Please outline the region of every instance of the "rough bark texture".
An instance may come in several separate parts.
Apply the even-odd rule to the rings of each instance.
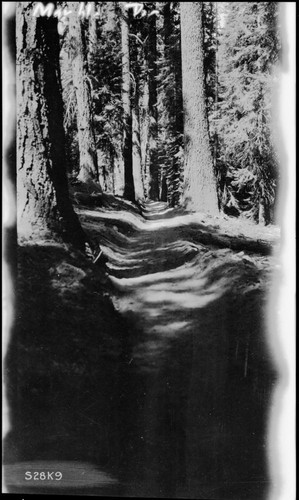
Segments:
[[[141,145],[141,155],[142,169],[144,181],[144,185],[145,197],[149,199],[150,185],[149,155],[149,128],[150,124],[149,119],[149,84],[147,78],[141,91],[140,106],[141,113],[140,114],[140,123]],[[144,64],[146,68],[147,63],[145,59]],[[147,69],[144,70],[147,71]]]
[[[130,81],[130,66],[129,43],[129,34],[128,17],[124,7],[124,2],[120,2],[121,6],[121,29],[122,51],[122,91],[123,113],[123,145],[124,167],[124,176],[125,180],[124,197],[131,201],[135,201],[135,196],[133,175],[132,152],[132,113],[130,95],[131,86]]]
[[[95,2],[89,2],[89,3],[91,10],[91,14],[88,20],[88,52],[87,56],[88,64],[89,67],[92,66],[93,61],[96,54],[97,48],[98,39],[97,34],[97,26],[98,20],[96,16],[95,18],[95,11],[96,13]]]
[[[176,24],[177,9],[172,6],[169,2],[159,2],[158,7],[162,14],[156,20],[159,44],[158,46],[159,56],[159,63],[160,72],[158,80],[158,163],[159,195],[162,201],[168,201],[170,206],[174,206],[179,205],[182,185],[181,180],[183,167],[182,162],[182,146],[183,124],[182,97],[182,76],[180,44],[180,33]]]
[[[157,123],[158,119],[157,114],[157,84],[156,80],[157,76],[157,69],[156,65],[157,55],[157,45],[156,22],[156,16],[151,16],[149,19],[148,48],[148,68],[149,72],[148,76],[149,82],[149,119],[150,123],[149,128],[149,154],[150,176],[151,179],[150,184],[150,198],[154,200],[159,200],[159,174],[157,148]]]
[[[144,199],[144,192],[142,170],[141,157],[140,134],[139,104],[138,93],[136,88],[134,104],[132,111],[133,138],[132,150],[133,158],[133,172],[135,195],[136,199]]]
[[[87,73],[84,64],[82,31],[80,19],[78,15],[79,2],[67,2],[68,10],[72,12],[69,16],[69,32],[70,54],[72,62],[73,83],[76,91],[77,111],[77,117],[78,139],[80,155],[80,169],[78,179],[83,182],[91,181],[98,181],[98,173],[96,149],[94,133],[92,125],[92,117],[91,100],[89,84],[87,78]]]
[[[17,221],[19,238],[63,238],[84,247],[85,236],[72,207],[69,197],[66,173],[65,140],[63,125],[63,107],[61,93],[59,59],[59,44],[56,18],[34,17],[32,13],[32,2],[18,2],[17,7],[16,32],[17,50]]]
[[[213,164],[209,141],[204,85],[202,10],[202,2],[181,2],[181,30],[182,52],[183,103],[184,115],[184,132],[185,154],[183,198],[184,205],[191,210],[206,212],[212,214],[218,214],[218,206],[215,176],[213,170]]]

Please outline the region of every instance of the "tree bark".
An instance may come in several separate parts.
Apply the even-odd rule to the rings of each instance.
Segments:
[[[94,181],[98,181],[98,173],[96,149],[95,138],[94,136],[90,88],[87,77],[87,73],[84,61],[84,53],[82,32],[82,28],[78,11],[78,2],[67,2],[68,10],[72,12],[69,16],[69,42],[71,47],[70,51],[72,62],[73,83],[76,91],[78,140],[80,155],[80,169],[78,179],[83,182]]]
[[[132,120],[131,97],[130,68],[129,41],[129,33],[128,16],[125,10],[124,2],[120,2],[121,6],[121,29],[122,51],[122,92],[123,114],[123,145],[124,167],[124,178],[125,182],[124,193],[124,197],[131,201],[135,201],[135,195],[133,175],[132,148]]]
[[[157,19],[157,28],[159,36],[159,66],[160,72],[158,80],[159,81],[158,94],[158,158],[159,196],[171,206],[179,205],[180,201],[182,165],[182,157],[181,153],[182,147],[183,123],[182,94],[182,74],[181,61],[180,32],[175,24],[175,20],[177,13],[177,9],[168,2],[160,2],[158,6],[163,15]]]
[[[91,7],[91,14],[88,20],[88,52],[87,56],[89,69],[89,73],[91,72],[91,68],[93,64],[96,53],[98,40],[97,33],[97,24],[98,20],[94,15],[96,11],[95,2],[88,2]]]
[[[56,18],[34,17],[32,2],[18,2],[16,18],[17,66],[17,222],[19,239],[63,239],[84,248],[86,238],[71,204],[69,197],[66,170],[65,141],[63,122],[63,109],[60,80],[59,53],[59,42]]]
[[[140,127],[139,106],[138,89],[136,88],[134,101],[134,105],[132,109],[133,140],[132,148],[133,160],[133,173],[134,181],[135,195],[136,199],[144,200],[144,192],[143,182],[142,167],[141,156],[140,133]]]
[[[149,138],[149,155],[150,177],[150,198],[157,201],[159,198],[159,170],[157,150],[157,129],[158,125],[157,106],[157,81],[156,83],[157,73],[156,61],[157,59],[157,44],[156,21],[156,16],[151,16],[149,19],[148,48],[148,67],[149,73],[148,77],[149,81]]]
[[[149,125],[150,127],[149,118],[149,83],[147,78],[141,91],[140,106],[141,110],[140,117],[140,124],[141,146],[141,163],[144,181],[144,186],[145,196],[147,200],[149,198],[150,190],[149,148]],[[147,63],[148,62],[144,61],[145,71],[147,71]]]
[[[183,203],[187,209],[214,214],[218,213],[218,205],[216,185],[216,181],[213,170],[213,164],[209,141],[208,127],[204,86],[203,30],[202,25],[202,2],[184,2],[180,3],[181,11],[181,27],[182,61],[183,102],[184,118],[184,135],[185,155],[184,172]]]

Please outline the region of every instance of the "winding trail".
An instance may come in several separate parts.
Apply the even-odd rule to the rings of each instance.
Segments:
[[[105,207],[90,210],[80,205],[77,209],[83,228],[100,246],[99,258],[93,265],[82,254],[72,253],[67,246],[53,242],[29,243],[18,248],[18,309],[6,359],[6,386],[10,417],[10,429],[5,439],[5,479],[9,493],[88,495],[129,497],[264,500],[273,480],[268,474],[268,417],[277,376],[269,346],[270,332],[267,325],[268,304],[275,259],[267,254],[272,235],[271,230],[240,226],[235,232],[232,223],[167,208],[163,203],[146,203],[142,214],[127,202],[110,197]],[[59,472],[61,480],[27,480],[26,473]]]
[[[129,326],[128,332],[123,332],[120,383],[121,448],[123,452],[120,462],[122,494],[126,496],[175,497],[223,499],[264,499],[270,485],[266,448],[269,405],[276,376],[269,349],[266,324],[267,304],[270,283],[269,272],[269,259],[200,243],[196,236],[201,228],[187,217],[175,217],[175,213],[164,204],[152,202],[144,206],[143,221],[129,214],[125,218],[115,214],[84,212],[83,225],[89,230],[99,231],[101,247],[106,257],[114,304]]]

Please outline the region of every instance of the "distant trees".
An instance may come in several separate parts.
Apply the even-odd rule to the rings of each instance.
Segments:
[[[80,2],[66,2],[67,14],[66,30],[60,30],[60,66],[62,78],[68,173],[75,175],[82,182],[97,181],[100,188],[134,201],[148,198],[167,201],[171,206],[183,205],[188,209],[216,214],[220,210],[230,215],[247,217],[265,225],[273,220],[278,178],[278,167],[271,131],[272,90],[275,83],[275,68],[279,59],[278,12],[277,2],[150,2],[133,4],[124,2],[90,2],[83,8]],[[54,13],[50,8],[40,7],[41,18],[50,20]]]
[[[73,209],[69,198],[66,172],[65,139],[63,125],[63,109],[60,82],[59,53],[59,43],[56,18],[34,17],[32,2],[18,2],[16,15],[17,67],[17,221],[19,238],[32,238],[63,239],[84,248],[85,236]]]
[[[157,154],[158,126],[157,94],[157,36],[156,15],[152,15],[147,19],[148,29],[147,39],[145,47],[145,54],[147,63],[148,79],[148,109],[149,131],[149,147],[148,156],[150,176],[150,186],[149,195],[152,200],[159,200],[159,168]],[[155,9],[155,3],[152,3],[152,8]]]
[[[227,213],[243,214],[257,222],[264,224],[273,221],[273,214],[276,196],[278,173],[278,161],[272,141],[272,120],[271,116],[273,92],[275,81],[275,68],[278,62],[280,46],[278,31],[278,2],[226,2],[225,7],[225,25],[220,32],[219,59],[219,100],[217,114],[217,126],[218,142],[217,161],[222,174],[223,189],[221,203]]]
[[[93,119],[90,84],[88,80],[87,65],[87,51],[84,44],[81,21],[78,15],[78,2],[67,2],[67,7],[69,11],[68,36],[68,49],[72,66],[72,71],[73,85],[75,90],[78,139],[80,165],[78,179],[83,182],[90,181],[98,181],[99,176],[98,171],[96,147],[93,125]]]
[[[121,48],[122,52],[122,92],[123,114],[123,146],[124,168],[125,183],[124,190],[124,196],[131,201],[135,201],[135,195],[133,175],[133,159],[132,155],[133,151],[132,146],[132,117],[131,94],[130,54],[129,45],[129,24],[128,15],[125,8],[125,2],[120,2],[121,10],[121,40],[122,44]]]
[[[172,206],[177,206],[180,202],[182,188],[183,166],[183,116],[182,93],[182,69],[181,46],[180,19],[180,11],[178,2],[159,2],[161,22],[158,37],[158,74],[157,78],[158,84],[158,154],[160,170],[160,197]]]
[[[183,202],[187,208],[214,214],[218,214],[218,205],[215,176],[213,170],[213,164],[209,140],[204,79],[203,29],[202,24],[202,2],[187,2],[181,4],[182,61],[184,128],[184,175]]]
[[[97,36],[97,42],[90,66],[92,86],[92,96],[94,111],[94,126],[97,150],[99,173],[103,190],[122,196],[124,195],[125,176],[124,171],[123,136],[122,63],[120,12],[119,4],[115,2],[97,2],[97,10],[99,14],[96,20]]]

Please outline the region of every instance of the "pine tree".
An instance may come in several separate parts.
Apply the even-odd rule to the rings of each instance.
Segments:
[[[278,165],[272,142],[271,125],[271,115],[273,88],[275,84],[275,74],[274,69],[279,57],[279,41],[277,27],[278,6],[276,2],[234,2],[226,4],[226,21],[221,39],[219,60],[220,64],[219,79],[220,83],[219,94],[219,108],[220,116],[218,120],[219,147],[218,160],[227,172],[224,204],[228,212],[233,207],[236,213],[241,213],[259,223],[269,223],[273,218],[273,208],[275,201]]]
[[[67,7],[70,13],[68,17],[68,47],[69,53],[72,63],[72,75],[74,90],[75,88],[76,101],[78,140],[80,163],[80,168],[78,178],[81,182],[98,181],[98,172],[96,146],[93,125],[93,119],[90,84],[88,80],[87,61],[86,51],[84,47],[84,41],[82,29],[82,25],[78,11],[78,2],[67,2]]]
[[[132,115],[133,137],[132,153],[133,155],[133,174],[136,199],[142,200],[146,197],[144,178],[144,170],[142,164],[141,137],[141,115],[142,111],[141,107],[142,83],[144,76],[143,72],[144,60],[144,45],[142,41],[142,34],[139,30],[140,27],[137,19],[137,21],[133,19],[130,26],[130,53],[131,67],[132,89]]]
[[[158,35],[158,78],[158,160],[160,171],[160,195],[163,200],[168,202],[171,206],[175,206],[179,204],[181,195],[183,163],[183,123],[182,100],[182,77],[180,31],[180,23],[179,6],[177,2],[161,2],[159,6],[161,22]]]
[[[135,17],[131,15],[130,24],[130,50],[132,66],[132,75],[134,90],[134,104],[135,116],[138,117],[139,141],[140,146],[139,150],[141,158],[141,176],[143,184],[144,196],[147,198],[158,199],[159,195],[159,171],[157,163],[157,72],[156,64],[157,44],[156,16],[149,15],[155,7],[155,3],[150,2],[143,5],[143,9],[144,17],[141,13]]]
[[[217,70],[216,65],[217,39],[217,28],[216,7],[215,2],[203,2],[202,18],[203,30],[204,69],[205,81],[205,90],[207,109],[208,117],[213,110],[216,97],[217,88],[216,75]]]
[[[124,197],[131,201],[135,201],[135,195],[133,173],[132,148],[132,119],[131,96],[130,56],[129,45],[129,26],[128,15],[126,11],[124,2],[120,2],[121,8],[121,29],[122,51],[122,91],[123,113],[123,145],[124,167],[125,186],[124,191]]]
[[[84,248],[85,235],[73,210],[69,197],[66,171],[65,142],[63,124],[63,109],[61,93],[59,59],[59,42],[56,19],[52,17],[34,17],[32,2],[18,2],[17,7],[16,32],[17,48],[17,220],[19,238],[38,238],[63,239]]]
[[[157,143],[158,123],[157,100],[157,68],[156,64],[157,56],[157,43],[156,20],[156,16],[154,15],[148,17],[148,34],[146,46],[146,56],[148,63],[148,86],[149,94],[148,109],[149,117],[148,115],[149,123],[149,159],[148,157],[150,174],[150,190],[149,194],[151,199],[155,200],[159,200],[159,171],[157,157]],[[155,8],[155,3],[151,3],[148,8]]]
[[[202,23],[202,4],[198,2],[187,2],[181,4],[182,65],[183,96],[184,120],[184,154],[185,154],[183,200],[185,206],[189,209],[214,214],[218,214],[218,204],[215,178],[209,139],[204,82],[203,28]]]
[[[120,10],[116,2],[98,2],[97,11],[101,13],[96,22],[97,32],[97,46],[90,65],[92,85],[92,97],[94,113],[94,127],[97,145],[99,172],[103,190],[123,197],[125,184],[124,175],[123,138],[123,113],[122,90],[122,58],[120,16]]]

